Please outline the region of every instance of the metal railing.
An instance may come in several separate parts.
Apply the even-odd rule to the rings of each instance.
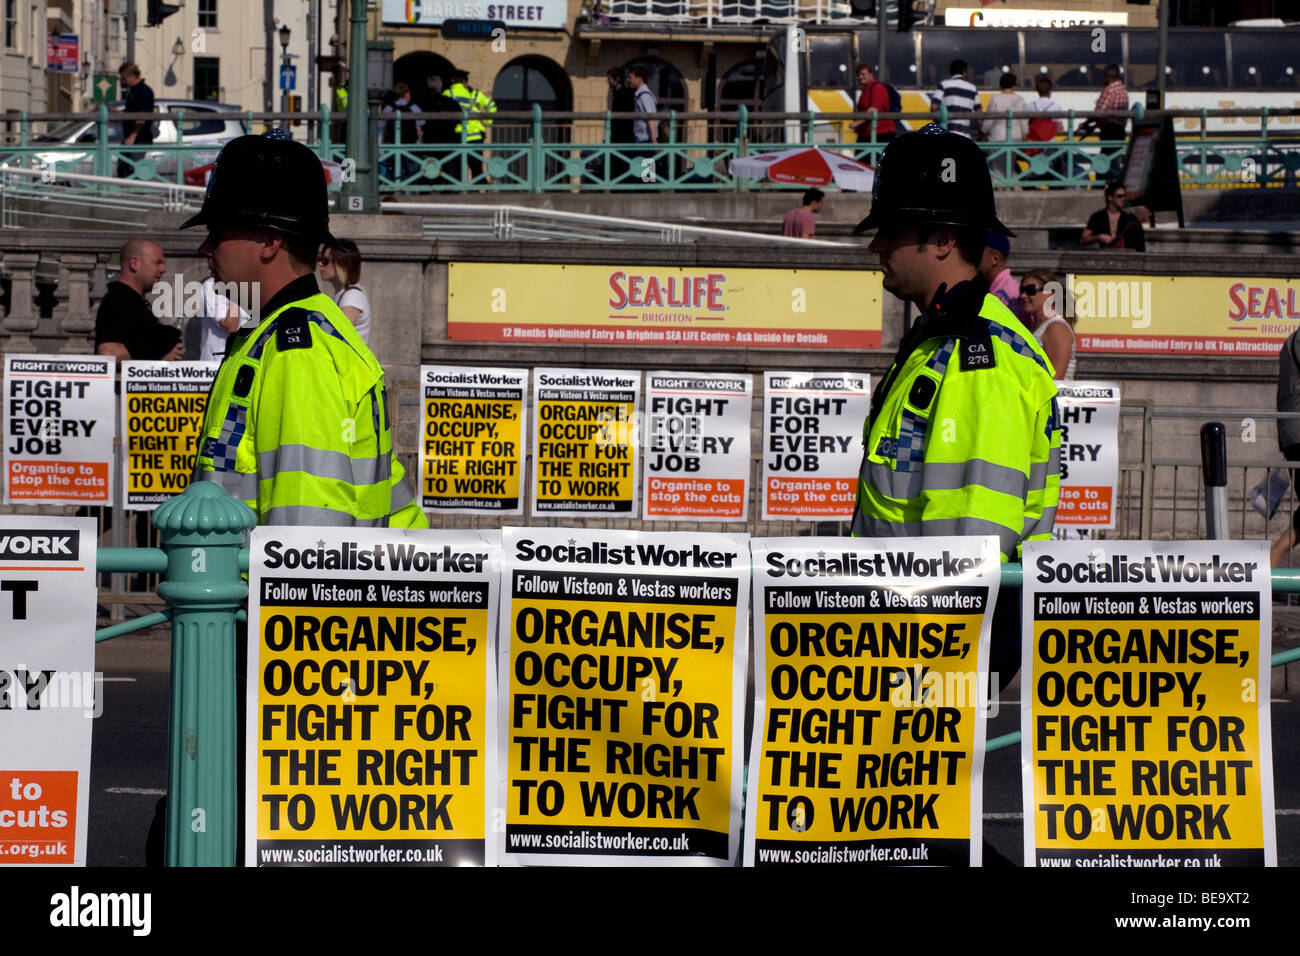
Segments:
[[[884,147],[875,134],[881,119],[898,120],[914,128],[933,119],[945,124],[947,113],[753,113],[743,106],[732,112],[667,112],[652,114],[545,112],[535,106],[532,110],[466,115],[492,122],[487,142],[468,142],[468,123],[463,122],[459,141],[443,143],[401,143],[401,121],[392,124],[398,142],[378,144],[379,186],[382,193],[642,191],[679,191],[799,188],[733,177],[727,168],[731,159],[800,144],[821,146],[875,165]],[[1296,188],[1300,181],[1300,141],[1291,122],[1300,110],[1175,110],[1148,116],[1171,116],[1195,123],[1196,129],[1180,129],[1175,143],[1182,185],[1201,188]],[[153,159],[140,158],[138,149],[107,142],[108,113],[74,115],[97,119],[99,140],[91,145],[35,143],[29,132],[35,117],[21,117],[19,142],[0,147],[0,167],[42,171],[43,185],[56,185],[71,172],[99,176],[117,183],[144,181],[184,184],[186,173],[212,160],[214,145],[180,143],[149,146]],[[1057,114],[1006,113],[994,118],[1008,123],[1031,117],[1060,117],[1068,131],[1053,141],[988,141],[980,144],[990,159],[996,187],[1079,188],[1113,177],[1125,155],[1125,144],[1085,137],[1082,128],[1087,120],[1131,114],[1068,111]],[[315,114],[246,114],[248,128],[297,115],[310,146],[321,158],[343,163],[347,158],[328,107]],[[656,144],[612,142],[613,121],[634,117],[662,127],[665,141]],[[1227,136],[1209,133],[1210,119],[1242,119],[1240,131]],[[857,120],[869,121],[865,139],[859,140],[847,130]],[[115,180],[119,159],[129,176]],[[1131,116],[1144,115],[1139,103]]]
[[[426,215],[421,233],[428,238],[449,238],[503,240],[541,240],[651,242],[674,245],[689,241],[705,239],[803,246],[843,246],[843,243],[812,239],[802,239],[736,230],[703,227],[499,204],[462,203],[387,202],[383,210]]]

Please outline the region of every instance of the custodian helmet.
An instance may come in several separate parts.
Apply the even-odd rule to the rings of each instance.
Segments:
[[[325,173],[318,158],[303,144],[281,137],[246,135],[228,142],[220,153],[211,172],[203,204],[199,213],[184,223],[182,228],[198,225],[218,226],[227,225],[269,229],[334,246],[338,244],[328,229],[328,199]]]
[[[908,225],[949,225],[978,227],[1009,235],[1014,235],[996,216],[991,177],[985,155],[972,140],[931,123],[920,130],[897,137],[886,148],[878,166],[872,192],[873,203],[869,213],[852,231],[857,234],[883,226]]]

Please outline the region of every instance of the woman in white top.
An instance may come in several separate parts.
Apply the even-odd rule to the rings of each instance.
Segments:
[[[1020,287],[1020,300],[1023,314],[1035,337],[1049,357],[1056,380],[1074,380],[1076,368],[1075,341],[1073,310],[1065,308],[1066,294],[1063,281],[1057,275],[1044,271],[1031,271],[1022,277]]]
[[[1028,119],[1018,117],[1008,122],[1005,114],[1009,111],[1015,113],[1027,112],[1027,102],[1015,92],[1017,79],[1014,73],[1007,72],[1002,74],[999,84],[1001,91],[990,98],[985,114],[988,118],[983,121],[982,130],[987,141],[994,142],[1022,142],[1027,138]],[[1013,154],[1008,152],[1001,157],[995,157],[992,167],[1009,179],[1017,168]]]
[[[319,259],[320,278],[335,290],[334,301],[351,322],[361,339],[368,345],[371,319],[368,297],[359,284],[361,268],[361,256],[355,243],[350,240],[339,240],[340,249],[322,248]]]

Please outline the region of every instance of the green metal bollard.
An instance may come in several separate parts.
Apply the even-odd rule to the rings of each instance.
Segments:
[[[167,576],[157,591],[173,612],[166,855],[167,866],[234,866],[236,859],[237,833],[237,707],[235,678],[236,614],[246,603],[248,588],[240,573],[238,559],[248,531],[257,524],[254,512],[213,483],[196,480],[183,493],[158,508],[152,517],[168,559]]]

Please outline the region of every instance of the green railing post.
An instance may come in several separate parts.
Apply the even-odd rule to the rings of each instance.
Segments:
[[[100,103],[97,112],[97,137],[95,155],[95,175],[105,177],[111,175],[109,171],[108,124],[108,113],[107,104]]]
[[[153,524],[159,531],[168,562],[166,579],[157,590],[172,611],[171,701],[170,705],[166,861],[168,866],[234,866],[238,839],[237,744],[236,655],[236,614],[246,603],[248,588],[239,571],[238,557],[247,533],[256,523],[255,513],[215,484],[199,480],[153,513]]]
[[[666,165],[668,172],[668,179],[670,188],[675,180],[681,176],[680,164],[678,160],[678,154],[676,136],[676,110],[669,110],[668,141],[667,139],[668,152]]]
[[[30,122],[26,111],[20,112],[20,138],[19,145],[26,148],[29,144],[29,126]]]
[[[535,193],[542,192],[546,166],[544,158],[543,144],[542,111],[539,103],[534,102],[531,106],[531,142],[529,154],[529,168],[528,173],[529,191]]]
[[[1259,188],[1264,188],[1268,180],[1268,155],[1269,151],[1268,140],[1268,107],[1261,109],[1260,122],[1260,168],[1257,181],[1255,185]],[[1282,175],[1281,179],[1284,188],[1287,169],[1284,156],[1281,168]]]
[[[748,110],[746,104],[741,104],[737,107],[736,134],[736,144],[737,158],[747,156],[748,116]],[[746,190],[747,184],[743,177],[736,176],[733,181],[734,191],[741,192]]]

